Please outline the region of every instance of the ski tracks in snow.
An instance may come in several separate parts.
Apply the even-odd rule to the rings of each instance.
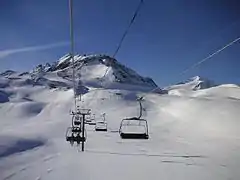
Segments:
[[[15,179],[18,180],[23,179],[27,177],[27,179],[31,179],[40,180],[45,176],[48,174],[53,172],[54,170],[54,168],[52,166],[53,162],[56,158],[60,156],[60,153],[55,153],[57,154],[52,154],[39,159],[37,159],[34,161],[29,162],[16,168],[13,169],[18,169],[12,172],[3,173],[3,180],[11,180]],[[35,169],[40,170],[37,172],[33,172],[34,176],[36,176],[36,174],[40,174],[36,177],[31,177],[31,174],[32,170],[35,171]],[[41,167],[41,169],[38,168]],[[1,178],[1,174],[0,176]]]

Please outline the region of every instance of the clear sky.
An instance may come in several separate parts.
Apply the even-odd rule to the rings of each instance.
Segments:
[[[120,62],[132,68],[142,75],[152,77],[158,85],[163,86],[186,79],[192,76],[199,75],[214,80],[219,83],[236,83],[240,84],[240,42],[238,42],[195,69],[193,69],[183,76],[178,76],[183,70],[240,36],[240,15],[239,10],[240,4],[240,0],[145,0],[138,17],[129,32],[116,58]],[[69,25],[68,0],[0,0],[0,71],[11,69],[23,71],[29,70],[38,64],[42,63],[55,61],[60,57],[69,52],[69,44],[63,44],[69,41]],[[74,27],[76,42],[76,51],[81,54],[98,53],[104,53],[112,55],[140,0],[73,0],[74,4]],[[43,46],[48,47],[32,48],[25,48],[35,46]]]

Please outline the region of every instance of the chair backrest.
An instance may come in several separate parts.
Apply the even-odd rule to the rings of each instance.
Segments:
[[[126,133],[135,133],[148,134],[148,125],[146,120],[144,119],[130,118],[128,119],[123,119],[120,125],[120,127],[119,132]]]

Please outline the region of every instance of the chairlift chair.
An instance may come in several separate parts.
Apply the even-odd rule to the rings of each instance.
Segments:
[[[96,125],[96,121],[95,120],[92,120],[84,122],[89,125]]]
[[[131,118],[127,118],[122,120],[120,126],[119,133],[122,139],[147,139],[149,138],[148,131],[148,125],[147,120],[143,119],[139,119],[138,117],[135,117]]]
[[[102,120],[96,121],[95,130],[96,131],[107,131],[107,123],[105,118],[106,114],[107,113],[103,113],[102,116]]]
[[[92,114],[91,119],[91,120],[95,120],[95,114]]]
[[[95,114],[92,115],[94,116],[87,116],[85,123],[89,125],[96,125],[95,116]]]
[[[141,101],[143,101],[143,97],[140,97],[136,99],[139,103],[140,109],[139,115],[138,117],[126,118],[122,120],[120,126],[119,133],[122,139],[147,139],[149,138],[148,131],[148,124],[146,119],[142,119],[142,113],[143,109]]]
[[[77,144],[80,144],[80,142],[85,142],[86,140],[86,138],[81,136],[81,128],[71,127],[69,127],[66,132],[66,141],[70,142],[71,145],[73,145],[75,141]]]
[[[95,131],[107,131],[107,123],[103,121],[97,121],[95,127]]]
[[[74,124],[73,125],[73,126],[77,126],[81,127],[82,119],[83,118],[79,116],[81,115],[76,114],[78,115],[75,115],[71,118],[74,118],[72,120]]]
[[[73,115],[72,118],[72,126],[67,128],[66,135],[65,133],[66,141],[70,142],[71,145],[75,144],[73,143],[76,142],[78,144],[82,143],[80,142],[85,142],[86,140],[86,138],[81,136],[82,128],[82,117],[81,119],[80,115],[76,114],[71,114]]]

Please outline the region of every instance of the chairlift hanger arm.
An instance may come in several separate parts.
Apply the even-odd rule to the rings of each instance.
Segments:
[[[141,102],[143,99],[143,97],[142,97],[139,99],[138,100],[140,108],[140,113],[138,117],[139,120],[142,116],[142,111],[143,107],[142,109],[142,103]]]

